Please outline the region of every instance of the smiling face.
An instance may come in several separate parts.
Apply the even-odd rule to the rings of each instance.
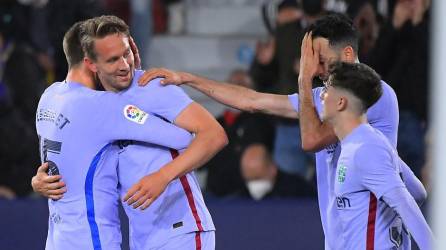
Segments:
[[[128,38],[126,35],[119,33],[115,33],[95,40],[94,48],[96,53],[96,60],[93,61],[90,69],[95,73],[96,73],[104,88],[108,90],[116,92],[128,88],[132,80],[134,72],[134,57],[130,47]]]

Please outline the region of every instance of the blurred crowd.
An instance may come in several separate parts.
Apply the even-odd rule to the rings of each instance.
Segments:
[[[289,94],[297,92],[297,81],[299,69],[300,43],[307,27],[319,17],[334,11],[344,13],[350,17],[360,36],[359,53],[360,61],[369,65],[377,71],[385,81],[393,87],[399,100],[400,116],[398,151],[414,172],[427,186],[429,178],[429,161],[426,157],[425,135],[428,128],[429,54],[429,34],[430,0],[270,0],[264,1],[260,12],[269,36],[259,39],[255,51],[255,57],[249,69],[235,69],[226,80],[232,83],[264,92]],[[123,18],[129,25],[143,57],[147,56],[147,48],[153,34],[168,32],[172,34],[181,33],[185,22],[182,10],[188,1],[168,0],[1,0],[0,5],[0,134],[0,197],[11,198],[30,195],[30,180],[40,163],[38,143],[34,122],[35,112],[40,95],[48,84],[63,80],[67,71],[67,66],[62,49],[62,38],[65,32],[74,22],[102,14],[113,14]],[[299,121],[243,112],[228,108],[218,119],[228,134],[230,144],[203,167],[207,177],[204,185],[206,193],[220,197],[247,197],[257,200],[276,197],[315,197],[313,154],[301,150]],[[150,59],[149,55],[141,61],[146,64]],[[320,82],[314,81],[314,86],[320,86]]]

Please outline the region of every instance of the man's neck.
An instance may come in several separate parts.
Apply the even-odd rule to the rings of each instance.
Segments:
[[[66,82],[70,81],[79,83],[90,89],[96,89],[96,86],[93,77],[91,73],[85,71],[87,70],[82,67],[78,67],[74,68],[71,68],[68,72],[66,78]]]
[[[367,119],[366,114],[364,114],[360,116],[348,115],[347,114],[342,117],[338,117],[337,119],[334,119],[332,123],[334,131],[336,135],[340,141],[344,139],[347,136],[356,128],[362,124],[367,123]]]

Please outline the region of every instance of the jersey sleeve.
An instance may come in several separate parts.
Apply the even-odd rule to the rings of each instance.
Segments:
[[[423,185],[406,163],[400,158],[398,158],[400,166],[400,170],[404,184],[411,195],[420,206],[424,203],[427,198],[427,193]]]
[[[433,241],[433,235],[424,217],[412,196],[409,193],[405,187],[401,187],[396,189],[390,190],[383,195],[382,199],[401,216],[404,224],[405,224],[415,240],[415,241],[420,249],[432,249]]]
[[[389,151],[386,147],[375,144],[366,144],[357,149],[354,159],[355,163],[360,171],[360,180],[365,189],[370,190],[379,200],[386,191],[396,188],[405,187],[399,175],[398,167],[393,160],[391,151]]]
[[[140,106],[144,110],[162,117],[173,123],[174,123],[177,116],[193,102],[193,101],[180,87],[173,85],[162,86],[160,83],[160,77],[151,81],[145,86],[134,86],[131,93],[132,96],[131,99],[134,103]]]
[[[318,113],[319,115],[322,111],[323,107],[322,108],[321,96],[323,89],[324,88],[319,87],[317,88],[312,89],[313,98],[313,102],[315,106]],[[292,106],[296,112],[299,112],[299,94],[297,93],[289,95],[288,94],[288,99]]]
[[[96,107],[97,111],[94,119],[98,119],[101,126],[97,130],[98,136],[102,136],[107,140],[135,140],[145,142],[179,150],[186,148],[190,143],[192,139],[192,135],[187,131],[161,119],[156,116],[149,113],[137,106],[129,103],[121,95],[111,93],[102,94],[97,103],[101,107]]]
[[[394,91],[389,85],[382,81],[381,81],[383,93],[379,100],[367,110],[367,118],[369,123],[375,128],[382,132],[389,141],[394,148],[396,148],[397,142],[397,137],[399,118],[399,111],[397,99],[396,95]]]

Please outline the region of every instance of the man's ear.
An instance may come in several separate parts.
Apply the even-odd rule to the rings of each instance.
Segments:
[[[351,46],[347,46],[343,49],[342,54],[342,61],[344,61],[354,63],[356,60],[356,56],[354,50]]]
[[[345,97],[340,97],[337,103],[337,111],[342,111],[346,109],[348,104],[348,99]]]
[[[95,63],[89,58],[88,57],[84,57],[83,62],[86,67],[91,71],[94,73],[97,73],[97,67]]]

